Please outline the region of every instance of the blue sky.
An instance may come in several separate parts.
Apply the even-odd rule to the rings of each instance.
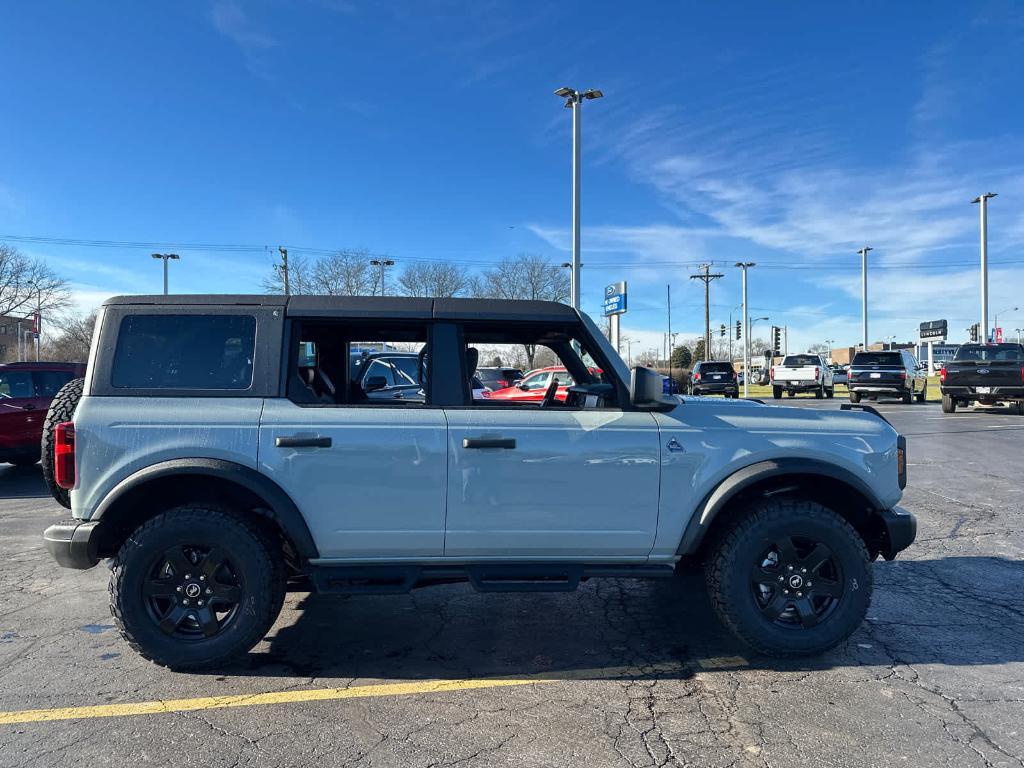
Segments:
[[[712,285],[713,323],[725,322],[741,295],[736,259],[758,262],[750,281],[751,313],[790,327],[791,346],[860,340],[859,246],[872,245],[871,336],[910,338],[920,321],[946,317],[958,334],[978,315],[977,194],[999,192],[990,209],[991,312],[1024,303],[1024,102],[1024,12],[1012,2],[805,3],[389,2],[330,0],[243,2],[19,4],[7,8],[1,30],[0,235],[175,243],[183,259],[172,267],[172,290],[257,292],[277,246],[368,249],[402,262],[443,257],[475,267],[518,253],[539,253],[559,262],[568,259],[570,121],[552,90],[562,85],[602,88],[606,98],[584,106],[583,307],[597,316],[603,285],[623,278],[630,283],[630,308],[622,328],[642,346],[658,346],[665,326],[665,285],[673,285],[673,330],[697,336],[703,321],[702,295],[691,265],[709,259],[727,276]],[[149,258],[150,249],[10,241],[69,277],[83,308],[115,293],[160,291],[160,265]],[[246,251],[208,251],[185,244],[252,244]],[[1024,311],[1000,324],[1024,326]]]

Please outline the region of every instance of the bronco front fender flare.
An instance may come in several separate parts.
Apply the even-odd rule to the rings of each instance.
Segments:
[[[298,555],[307,560],[319,557],[319,553],[306,521],[288,494],[276,483],[254,469],[227,460],[206,458],[181,458],[161,462],[145,467],[119,482],[97,507],[90,520],[102,520],[104,513],[126,498],[130,494],[152,481],[173,476],[190,476],[197,475],[213,477],[241,487],[262,499],[266,504],[272,518],[278,523],[295,546]]]
[[[679,555],[691,554],[696,551],[715,517],[741,492],[765,480],[790,477],[795,479],[810,476],[830,479],[846,485],[863,498],[865,507],[876,510],[886,507],[870,487],[854,473],[842,467],[827,462],[798,458],[789,459],[781,458],[756,463],[742,468],[722,480],[699,504],[685,529],[677,551]]]

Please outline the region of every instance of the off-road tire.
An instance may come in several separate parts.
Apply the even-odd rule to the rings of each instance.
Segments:
[[[950,414],[954,413],[956,410],[957,404],[955,399],[951,396],[947,394],[942,394],[941,409],[943,413]]]
[[[851,391],[849,393],[849,399],[851,403],[856,404],[860,402],[861,398],[861,394],[859,392]]]
[[[157,664],[179,671],[219,668],[245,654],[263,638],[278,616],[285,596],[286,578],[283,557],[279,546],[257,527],[221,508],[192,503],[157,514],[131,533],[113,560],[109,585],[110,609],[122,636],[136,652]],[[152,569],[168,548],[201,546],[205,544],[225,552],[238,572],[240,595],[237,612],[229,623],[214,636],[187,640],[162,632],[141,593],[143,583],[152,578]]]
[[[71,509],[69,491],[57,485],[54,478],[54,429],[58,424],[72,420],[77,405],[82,396],[84,385],[84,378],[77,378],[68,382],[59,390],[52,400],[43,423],[40,451],[40,459],[43,479],[53,498],[65,508]]]
[[[777,386],[773,386],[772,390],[773,394],[773,399],[782,399],[782,388]]]
[[[725,626],[738,638],[759,653],[781,657],[814,655],[824,652],[848,638],[861,624],[869,607],[873,584],[871,560],[863,539],[843,517],[815,502],[800,498],[757,500],[735,517],[729,529],[719,540],[705,565],[706,583],[713,608]],[[750,578],[751,570],[768,542],[783,536],[806,537],[826,545],[840,567],[842,592],[828,613],[814,626],[779,625],[761,614]]]

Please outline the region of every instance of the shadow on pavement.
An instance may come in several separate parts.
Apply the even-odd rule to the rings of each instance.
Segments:
[[[31,498],[46,498],[50,496],[42,478],[40,465],[38,463],[28,467],[20,467],[4,465],[0,465],[0,499]]]
[[[1024,578],[1024,564],[996,557],[956,557],[876,564],[876,596],[863,626],[847,643],[817,659],[780,660],[756,656],[721,628],[709,605],[699,571],[664,580],[593,580],[571,594],[477,594],[467,585],[433,587],[398,596],[294,595],[286,607],[299,610],[295,623],[280,627],[270,639],[270,649],[216,674],[250,676],[399,679],[443,679],[533,675],[571,679],[690,678],[696,671],[750,668],[779,671],[816,670],[894,663],[966,666],[1024,661],[1024,611],[1018,597]]]

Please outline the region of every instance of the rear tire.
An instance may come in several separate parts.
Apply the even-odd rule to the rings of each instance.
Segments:
[[[772,390],[773,394],[773,399],[782,399],[782,388],[777,386],[773,386]]]
[[[815,392],[815,399],[823,399],[825,396],[825,388],[823,383]]]
[[[943,413],[950,414],[954,413],[956,410],[957,404],[955,399],[949,395],[942,394],[941,409]]]
[[[826,397],[830,399],[834,397],[835,391],[833,386],[832,388],[828,388],[825,393]]]
[[[706,564],[706,578],[711,602],[721,621],[733,634],[756,651],[771,656],[802,656],[822,653],[848,638],[862,623],[870,603],[873,584],[872,566],[863,539],[843,517],[817,503],[800,499],[758,500],[736,518],[730,530],[724,535]]]
[[[284,599],[286,581],[281,548],[257,528],[220,508],[188,504],[157,515],[132,532],[113,561],[109,590],[111,612],[124,639],[142,656],[162,666],[181,671],[221,667],[251,650],[264,636],[278,616]]]
[[[53,498],[65,508],[71,509],[69,491],[57,485],[54,478],[54,429],[59,424],[73,419],[74,413],[84,389],[84,378],[78,378],[68,382],[59,390],[52,400],[43,424],[40,451],[40,459],[43,479]]]
[[[849,394],[849,398],[850,402],[855,404],[860,402],[861,396],[860,392],[850,391]]]
[[[901,396],[901,400],[903,404],[909,405],[913,403],[913,397],[912,392],[904,392]]]
[[[919,394],[917,394],[916,397],[918,403],[922,403],[926,402],[927,398],[927,383]]]

